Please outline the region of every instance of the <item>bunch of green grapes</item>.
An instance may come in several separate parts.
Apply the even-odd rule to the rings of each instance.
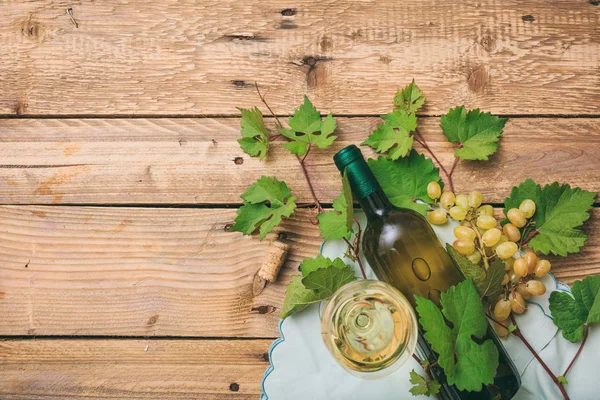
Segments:
[[[428,195],[441,206],[428,213],[427,218],[430,223],[440,225],[446,223],[449,217],[461,223],[453,230],[456,239],[452,245],[459,253],[466,256],[472,263],[480,266],[486,270],[495,259],[501,259],[505,267],[505,274],[502,283],[504,290],[503,294],[491,304],[494,319],[501,324],[493,324],[499,336],[505,336],[509,333],[504,326],[509,326],[506,322],[512,312],[520,314],[526,310],[525,300],[532,296],[542,295],[547,291],[544,283],[535,279],[544,277],[550,270],[552,264],[547,260],[538,258],[535,252],[527,248],[525,238],[535,224],[532,219],[536,210],[535,202],[528,199],[523,201],[518,208],[511,208],[507,213],[508,222],[501,227],[494,215],[494,208],[489,205],[482,205],[483,197],[479,191],[473,191],[467,195],[463,194],[456,195],[450,191],[442,191],[438,182],[430,182],[427,188]]]

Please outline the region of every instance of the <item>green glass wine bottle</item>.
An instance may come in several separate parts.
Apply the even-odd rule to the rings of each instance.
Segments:
[[[398,288],[415,307],[415,295],[426,297],[439,304],[440,294],[465,278],[442,246],[433,230],[425,218],[414,210],[394,207],[389,201],[363,157],[361,151],[352,144],[338,152],[334,157],[334,162],[340,171],[345,171],[349,179],[354,197],[358,201],[368,220],[364,233],[362,246],[364,255],[378,278]],[[520,377],[513,363],[492,328],[488,325],[488,332],[484,339],[492,339],[499,349],[499,364],[493,384],[485,386],[481,392],[472,392],[460,391],[447,383],[442,368],[436,367],[431,369],[432,374],[443,385],[439,396],[443,399],[509,400],[515,395],[521,384]],[[419,352],[431,363],[437,360],[437,356],[420,332],[419,339]]]

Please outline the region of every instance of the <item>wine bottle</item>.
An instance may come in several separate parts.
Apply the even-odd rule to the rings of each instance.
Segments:
[[[352,144],[338,152],[334,157],[334,162],[340,171],[346,171],[354,197],[359,203],[367,218],[367,225],[364,231],[362,247],[364,255],[378,278],[399,289],[415,307],[415,294],[439,303],[441,293],[465,279],[437,238],[433,230],[425,218],[414,210],[395,207],[389,201],[363,157],[361,151]],[[492,339],[499,351],[499,364],[493,384],[487,385],[479,392],[460,391],[452,385],[447,384],[443,370],[439,367],[430,368],[430,372],[443,385],[439,397],[447,399],[509,400],[515,395],[521,384],[520,377],[513,363],[490,325],[483,340]],[[420,355],[432,363],[437,360],[437,356],[420,331],[418,343]]]

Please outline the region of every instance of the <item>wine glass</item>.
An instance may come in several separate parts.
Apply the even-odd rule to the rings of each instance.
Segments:
[[[389,284],[374,280],[357,280],[345,285],[335,292],[323,310],[321,321],[321,331],[326,347],[342,367],[355,376],[366,379],[377,379],[388,375],[400,368],[412,355],[415,350],[418,334],[417,320],[414,311],[405,296]]]

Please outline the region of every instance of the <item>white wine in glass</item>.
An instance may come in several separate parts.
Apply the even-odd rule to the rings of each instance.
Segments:
[[[343,286],[334,294],[325,307],[321,319],[322,336],[326,346],[334,357],[347,371],[360,378],[375,379],[388,375],[396,370],[410,358],[415,350],[418,333],[418,325],[413,309],[405,297],[396,289],[390,285],[380,281],[368,280],[358,280]]]

